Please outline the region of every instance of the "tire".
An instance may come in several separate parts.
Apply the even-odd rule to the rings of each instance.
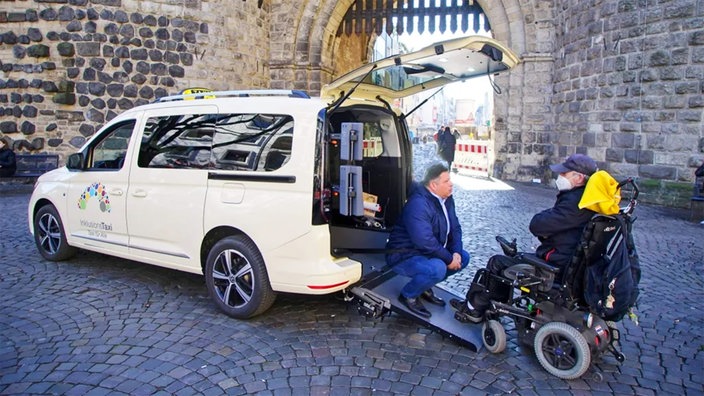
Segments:
[[[496,320],[485,321],[482,327],[482,336],[483,344],[489,352],[496,354],[504,351],[506,347],[507,337],[504,329],[501,323]]]
[[[525,276],[535,276],[536,270],[534,266],[529,264],[523,263],[518,263],[520,264],[515,264],[503,270],[503,275],[504,277],[511,280],[517,280],[519,274],[523,274]]]
[[[562,379],[575,379],[581,377],[589,368],[591,361],[591,355],[589,347],[586,341],[580,332],[573,327],[563,322],[549,322],[541,327],[537,332],[534,342],[534,349],[538,360],[545,370],[554,375]]]
[[[40,253],[46,260],[53,261],[61,261],[69,259],[73,257],[77,254],[78,249],[69,245],[66,238],[65,228],[59,215],[56,209],[53,205],[48,204],[40,208],[37,212],[33,220],[35,243]]]
[[[205,275],[206,283],[210,296],[221,310],[229,316],[239,319],[247,319],[265,312],[274,303],[276,296],[271,287],[263,259],[255,244],[248,238],[240,236],[229,236],[216,243],[210,251],[206,260]]]

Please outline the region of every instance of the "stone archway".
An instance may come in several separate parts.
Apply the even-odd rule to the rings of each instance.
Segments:
[[[499,76],[495,81],[502,89],[502,93],[494,96],[494,110],[495,114],[493,151],[494,175],[518,178],[523,174],[534,173],[536,168],[543,166],[540,157],[522,155],[525,146],[537,143],[538,133],[553,125],[552,112],[546,107],[550,105],[554,46],[551,9],[534,7],[530,4],[522,6],[518,0],[510,0],[500,3],[478,0],[491,24],[493,36],[517,52],[522,59],[522,63],[509,73]],[[272,88],[301,89],[315,95],[323,85],[348,70],[366,62],[368,44],[372,37],[356,36],[346,38],[336,36],[336,32],[353,0],[324,0],[319,2],[312,0],[299,0],[301,2],[272,5],[272,42],[270,70]],[[344,56],[340,55],[341,48],[348,49]]]
[[[335,52],[340,49],[340,43],[343,39],[335,35],[346,12],[355,0],[343,0],[339,1],[327,0],[319,1],[301,0],[296,3],[280,3],[272,6],[271,52],[270,63],[272,86],[276,87],[299,84],[298,89],[302,89],[299,79],[285,81],[277,70],[319,70],[323,72],[319,81],[309,78],[309,86],[327,82],[333,78],[335,72],[340,72],[335,63]],[[499,6],[484,0],[478,0],[490,21],[494,37],[503,42],[520,54],[531,52],[538,52],[538,44],[531,44],[536,38],[538,27],[527,26],[526,22],[536,19],[532,10],[525,11],[517,1],[508,1]],[[348,68],[353,68],[367,61],[363,58]],[[355,47],[366,48],[368,41],[362,45],[352,45]],[[362,36],[361,40],[369,41],[369,37]],[[290,77],[290,72],[283,75]]]
[[[312,0],[301,0],[296,4],[283,2],[272,6],[272,38],[270,64],[271,88],[302,89],[312,94],[318,93],[322,85],[332,80],[335,73],[335,59],[333,55],[339,47],[339,41],[336,37],[336,31],[346,11],[354,0],[335,1],[331,0],[316,1]]]

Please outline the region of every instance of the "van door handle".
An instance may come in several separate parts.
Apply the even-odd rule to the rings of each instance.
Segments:
[[[110,195],[118,196],[122,196],[124,192],[123,191],[122,189],[114,189],[109,192]]]
[[[142,198],[147,196],[147,192],[144,190],[138,190],[134,192],[133,191],[132,196]]]

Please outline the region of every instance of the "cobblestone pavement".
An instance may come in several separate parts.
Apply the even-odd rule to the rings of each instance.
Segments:
[[[0,394],[145,394],[287,394],[343,395],[354,394],[473,395],[514,393],[524,395],[573,394],[704,395],[704,314],[700,305],[704,298],[704,226],[687,221],[685,212],[640,205],[634,233],[644,268],[640,304],[640,327],[624,320],[622,343],[627,360],[619,366],[611,356],[602,357],[582,379],[566,381],[547,375],[530,351],[517,345],[512,324],[506,320],[509,342],[507,350],[495,356],[485,350],[475,353],[396,314],[376,322],[360,316],[337,296],[280,295],[272,309],[260,317],[242,322],[221,314],[209,300],[202,277],[87,252],[63,264],[44,261],[36,250],[26,225],[26,206],[30,194],[25,189],[0,190],[0,374]],[[463,295],[475,270],[500,250],[493,239],[497,233],[516,240],[526,250],[537,243],[526,230],[532,214],[552,204],[556,190],[516,182],[511,184],[453,175],[458,211],[463,222],[465,246],[473,255],[471,266],[443,285]],[[431,144],[417,149],[420,164],[432,160]]]

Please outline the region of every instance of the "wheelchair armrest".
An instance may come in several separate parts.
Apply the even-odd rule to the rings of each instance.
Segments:
[[[522,261],[523,261],[534,266],[545,270],[550,272],[554,274],[560,271],[560,268],[553,266],[546,261],[540,258],[534,254],[528,253],[522,253],[520,254]]]

